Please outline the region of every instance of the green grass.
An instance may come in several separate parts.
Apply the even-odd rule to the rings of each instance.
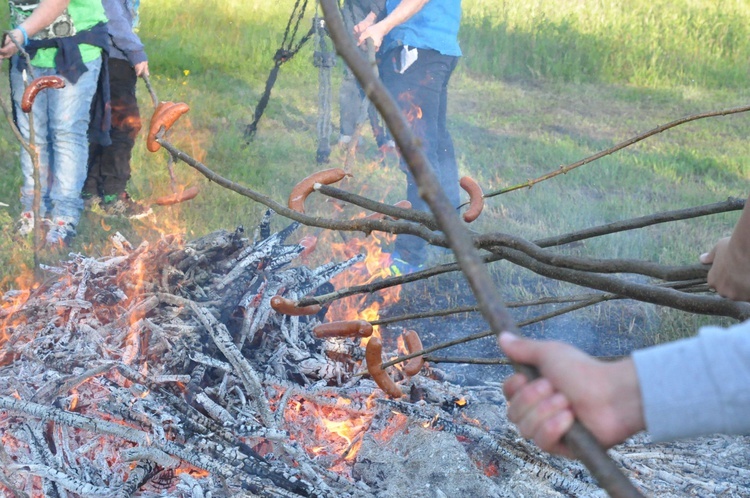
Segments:
[[[465,27],[463,37],[467,66],[472,72],[512,78],[547,78],[575,82],[627,83],[643,86],[695,85],[717,88],[742,88],[747,78],[745,59],[750,45],[748,20],[750,12],[747,2],[738,1],[684,0],[629,1],[615,0],[584,0],[519,2],[490,0],[478,0],[465,3]]]
[[[449,118],[462,173],[476,177],[488,192],[524,182],[662,124],[687,115],[745,105],[748,99],[746,54],[750,53],[750,7],[743,1],[675,0],[584,0],[517,2],[489,0],[465,0],[461,39],[465,54],[452,81]],[[174,127],[170,141],[224,176],[283,202],[296,181],[321,167],[315,163],[318,86],[310,43],[291,61],[283,65],[254,142],[244,146],[243,129],[251,121],[294,2],[163,0],[142,3],[140,34],[150,55],[151,80],[160,99],[188,102],[192,110]],[[747,195],[750,123],[746,114],[691,122],[530,189],[493,197],[475,228],[482,231],[502,231],[533,239],[663,210],[681,208]],[[192,238],[220,228],[253,227],[264,207],[210,183],[180,162],[175,167],[180,184],[199,185],[203,191],[195,200],[172,207],[158,207],[157,226],[84,216],[73,249],[96,255],[107,251],[107,237],[118,230],[135,242],[177,229]],[[737,213],[593,239],[579,250],[596,257],[633,257],[678,264],[692,262],[733,226]],[[12,282],[31,261],[29,245],[12,237],[12,221],[18,214],[18,146],[7,125],[0,127],[0,200],[11,205],[0,212],[0,291],[17,285]],[[369,134],[365,153],[360,156],[350,188],[375,198],[393,201],[403,198],[402,177],[393,158],[379,163]],[[140,136],[133,157],[132,196],[147,199],[170,193],[166,153],[148,153]],[[139,83],[139,99],[146,129],[152,106],[144,86]],[[336,93],[342,70],[334,69],[333,129],[338,123]],[[309,30],[312,20],[308,11],[296,39]],[[1,78],[0,97],[8,99],[7,78]],[[330,166],[339,165],[342,155],[334,151]],[[6,6],[0,5],[0,18],[5,18]]]

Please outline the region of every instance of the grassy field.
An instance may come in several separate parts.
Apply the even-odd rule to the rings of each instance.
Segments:
[[[475,176],[487,191],[504,188],[551,171],[662,124],[687,115],[736,107],[747,103],[748,55],[750,51],[750,9],[747,2],[704,0],[579,0],[519,2],[488,0],[465,0],[461,39],[465,54],[452,81],[449,124],[458,150],[461,173]],[[283,67],[254,141],[246,147],[242,132],[251,119],[295,2],[146,0],[142,2],[140,33],[150,57],[151,78],[160,99],[189,102],[192,111],[175,128],[170,141],[224,176],[283,201],[297,180],[320,168],[315,162],[318,87],[311,43]],[[532,239],[668,209],[682,208],[747,195],[749,117],[743,114],[694,122],[669,131],[548,182],[488,200],[488,210],[476,224],[479,231],[505,231]],[[134,241],[178,230],[192,238],[220,228],[255,225],[264,207],[209,183],[184,164],[175,165],[180,182],[203,188],[198,199],[173,207],[158,207],[155,221],[129,223],[85,214],[72,250],[95,254],[107,251],[107,238],[118,230]],[[582,251],[601,257],[632,257],[677,264],[690,263],[733,227],[736,213],[591,240]],[[19,285],[15,280],[32,261],[29,245],[13,236],[12,224],[18,213],[18,145],[6,124],[0,131],[0,200],[10,205],[0,211],[0,291]],[[350,188],[374,198],[395,201],[405,195],[395,158],[380,158],[368,133]],[[146,199],[169,193],[166,153],[147,153],[141,135],[134,151],[131,195]],[[698,323],[705,319],[663,313],[663,322],[680,329],[686,321]],[[147,122],[153,108],[143,85],[138,86],[142,113]],[[339,120],[335,93],[342,69],[334,68],[334,130]],[[309,29],[314,8],[312,1],[297,37]],[[7,78],[1,78],[0,95],[8,101]],[[342,162],[342,152],[333,151],[331,165]],[[499,264],[497,274],[517,275]],[[0,18],[7,18],[3,4]]]

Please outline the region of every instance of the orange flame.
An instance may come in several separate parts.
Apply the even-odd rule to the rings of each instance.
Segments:
[[[294,439],[299,440],[309,453],[315,457],[333,459],[335,464],[337,459],[345,462],[354,460],[361,443],[358,438],[369,426],[372,415],[368,413],[359,414],[329,406],[320,406],[312,402],[295,400],[289,404],[285,413],[285,417],[291,426],[305,428],[304,432],[289,435]],[[351,400],[339,398],[336,403],[340,406],[350,404]]]
[[[412,91],[408,91],[400,94],[398,99],[401,104],[407,104],[408,106],[404,113],[407,121],[408,122],[413,124],[415,122],[421,120],[423,116],[423,112],[421,108],[414,103],[414,95]]]
[[[76,408],[78,404],[79,398],[79,393],[77,389],[72,389],[71,392],[71,398],[69,407],[69,411],[74,411]]]
[[[342,288],[369,283],[389,276],[390,254],[383,251],[383,247],[392,242],[395,237],[389,234],[374,233],[366,238],[352,238],[343,243],[331,244],[331,253],[341,259],[349,258],[357,254],[365,254],[365,259],[353,266],[347,271],[330,280],[336,288]],[[354,296],[334,302],[327,313],[330,320],[358,320],[373,321],[379,319],[381,309],[398,301],[400,294],[400,285],[379,291],[376,295],[367,294]],[[379,337],[379,332],[376,327],[375,335]],[[364,339],[362,344],[366,344],[368,339]]]

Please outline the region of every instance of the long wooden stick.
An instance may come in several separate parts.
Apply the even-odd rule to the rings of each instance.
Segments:
[[[673,121],[664,125],[659,126],[644,133],[637,135],[619,143],[612,147],[594,154],[569,165],[561,166],[556,170],[538,177],[519,184],[495,191],[485,193],[483,197],[488,198],[507,193],[524,188],[530,188],[541,182],[569,172],[574,169],[597,160],[634,144],[638,142],[667,130],[692,121],[713,117],[725,116],[750,111],[750,106],[744,106],[735,108],[717,111],[708,112],[687,116]]]
[[[502,331],[518,332],[516,325],[503,303],[501,297],[472,242],[470,233],[461,220],[442,189],[417,139],[413,134],[396,103],[382,84],[374,75],[368,62],[360,56],[351,36],[346,32],[336,0],[320,0],[331,37],[339,53],[357,77],[368,96],[381,113],[393,135],[419,188],[420,195],[428,205],[446,236],[459,264],[469,283],[485,318],[494,332],[499,335]],[[607,455],[590,432],[577,422],[563,439],[575,456],[583,462],[602,487],[613,497],[639,497],[643,496]],[[539,376],[535,368],[521,365],[513,365],[516,370],[533,379]]]

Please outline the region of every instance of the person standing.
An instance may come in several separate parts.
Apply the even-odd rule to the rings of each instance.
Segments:
[[[109,134],[111,145],[103,145],[92,136],[89,150],[88,171],[82,194],[86,205],[98,204],[106,214],[131,218],[140,218],[148,215],[152,212],[150,208],[132,199],[125,188],[131,176],[131,158],[136,136],[141,128],[141,120],[136,95],[137,78],[148,74],[148,59],[143,44],[134,30],[137,17],[137,5],[131,0],[103,0],[104,9],[109,20],[108,29],[110,44],[110,55],[108,65],[112,116]]]
[[[462,10],[460,0],[387,0],[385,18],[370,25],[360,23],[355,30],[359,32],[359,44],[371,38],[375,47],[383,52],[379,68],[381,79],[401,108],[410,123],[413,132],[422,143],[424,151],[451,203],[457,207],[460,203],[458,170],[452,138],[447,128],[448,83],[462,53],[459,45],[458,36]],[[426,260],[426,241],[413,235],[399,235],[396,240],[391,266],[404,274],[419,268]],[[428,211],[427,205],[419,196],[416,182],[402,158],[401,167],[407,177],[407,198],[415,209]]]
[[[361,113],[361,104],[365,94],[349,67],[345,65],[343,79],[339,90],[340,130],[338,145],[345,146],[349,144],[351,140]],[[373,22],[384,13],[385,5],[385,0],[345,0],[341,10],[345,26],[352,36],[355,32],[355,27],[369,16]],[[367,112],[370,123],[378,148],[385,146],[388,142],[385,130],[381,124],[379,114],[372,104],[368,102]]]
[[[89,125],[91,104],[98,84],[103,60],[106,56],[107,44],[107,20],[100,0],[9,0],[10,16],[14,27],[0,48],[0,59],[11,58],[10,80],[15,120],[23,138],[28,141],[30,136],[29,116],[21,111],[21,100],[24,90],[24,74],[31,76],[24,58],[19,56],[15,40],[29,55],[34,77],[57,75],[64,79],[65,88],[41,91],[36,97],[32,108],[35,138],[38,155],[41,200],[40,215],[50,225],[44,241],[48,247],[63,246],[75,235],[83,204],[80,194],[85,179],[88,154],[87,130]],[[30,234],[34,225],[33,201],[35,193],[34,168],[31,156],[22,147],[21,158],[23,181],[21,189],[22,214],[17,225],[18,232],[24,236]]]

